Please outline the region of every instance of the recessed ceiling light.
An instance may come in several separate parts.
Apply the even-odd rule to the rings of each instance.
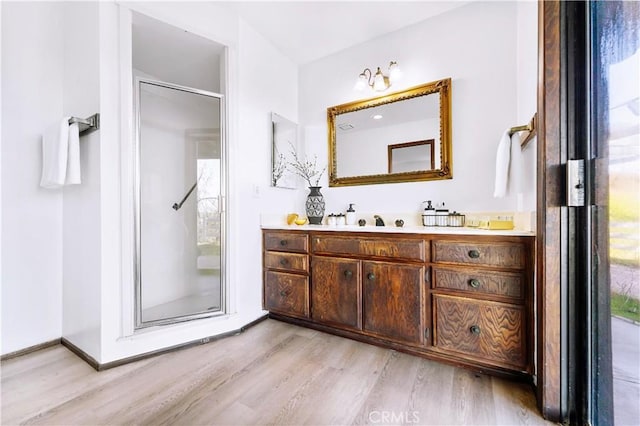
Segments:
[[[371,119],[378,120],[383,118],[383,116],[379,114],[376,114],[370,117],[373,118]]]

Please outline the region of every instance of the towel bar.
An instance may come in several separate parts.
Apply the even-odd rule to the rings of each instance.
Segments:
[[[85,119],[77,117],[71,117],[68,122],[71,124],[77,123],[79,126],[79,134],[82,136],[90,133],[100,128],[100,115],[101,114],[97,113]]]
[[[521,141],[521,146],[523,150],[529,142],[536,134],[536,130],[537,112],[532,118],[529,123],[525,125],[512,127],[509,131],[509,135],[512,135],[517,132],[524,131],[528,132]]]

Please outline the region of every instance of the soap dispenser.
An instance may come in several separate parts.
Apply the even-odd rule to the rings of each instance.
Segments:
[[[430,200],[425,202],[428,203],[428,204],[424,211],[422,215],[423,223],[424,226],[435,226],[436,224],[436,219],[435,210],[433,206],[432,207],[432,203]]]
[[[354,204],[349,204],[349,208],[346,212],[346,224],[349,225],[355,225],[356,223],[356,214],[354,208],[353,209]]]

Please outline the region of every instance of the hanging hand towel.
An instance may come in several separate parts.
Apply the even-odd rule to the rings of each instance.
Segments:
[[[511,157],[511,138],[509,134],[509,128],[503,134],[498,146],[496,158],[496,168],[494,192],[494,197],[500,198],[506,196],[508,182],[510,155]]]
[[[69,124],[68,145],[68,153],[66,173],[65,183],[66,185],[75,184],[81,184],[79,137],[79,126],[77,123]]]
[[[508,179],[508,192],[511,194],[523,194],[523,182],[524,178],[522,149],[521,144],[521,138],[519,133],[516,133],[511,136],[510,146],[510,155]]]
[[[47,130],[42,139],[42,151],[43,155],[42,164],[42,175],[40,185],[45,188],[58,188],[66,184],[80,184],[79,133],[78,124],[69,125],[69,121],[70,117],[64,117],[62,120]]]

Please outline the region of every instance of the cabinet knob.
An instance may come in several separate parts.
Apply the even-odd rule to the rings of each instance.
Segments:
[[[472,325],[470,328],[470,332],[474,334],[479,335],[481,331],[479,326],[477,325]]]
[[[471,286],[473,288],[478,288],[480,285],[480,281],[474,278],[469,280],[469,286]]]
[[[281,240],[280,243],[281,246],[286,246],[287,244],[287,240]]]
[[[345,270],[344,272],[344,276],[347,278],[351,278],[353,274],[354,273],[350,270]]]
[[[368,279],[372,281],[376,278],[375,277],[374,273],[368,273],[367,276]]]
[[[286,266],[286,265],[288,262],[286,258],[281,258],[279,263],[281,264],[279,265],[285,266]]]
[[[476,259],[480,257],[480,255],[479,251],[474,249],[475,250],[471,250],[468,252],[468,256],[471,258]]]
[[[285,295],[286,297],[286,293],[283,289],[281,292],[280,290],[280,296],[284,297]]]

